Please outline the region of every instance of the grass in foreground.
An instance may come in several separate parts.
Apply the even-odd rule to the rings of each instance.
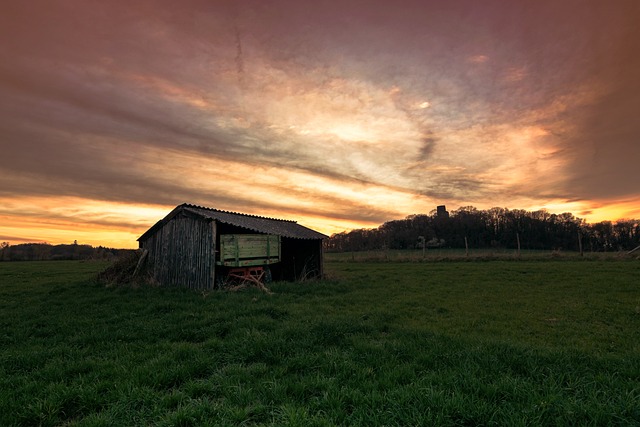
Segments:
[[[328,263],[327,269],[334,280],[299,284],[275,283],[272,296],[256,292],[199,294],[178,289],[108,289],[92,283],[92,277],[104,264],[70,262],[0,263],[0,425],[298,425],[638,425],[640,421],[640,265],[637,261],[493,262],[431,263]]]

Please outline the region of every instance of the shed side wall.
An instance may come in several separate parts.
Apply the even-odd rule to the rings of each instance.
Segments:
[[[179,286],[194,289],[212,289],[215,282],[215,264],[211,261],[215,260],[215,234],[216,228],[214,222],[188,216],[178,215],[169,221],[145,241],[141,243],[141,247],[149,251],[149,257],[148,262],[154,278],[163,286]]]

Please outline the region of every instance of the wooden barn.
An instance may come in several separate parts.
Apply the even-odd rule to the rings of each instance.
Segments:
[[[194,289],[211,289],[221,282],[234,277],[265,281],[269,279],[293,281],[321,277],[323,273],[323,241],[327,236],[291,221],[224,211],[182,203],[138,238],[139,247],[144,250],[147,267],[156,281],[162,285],[187,287]]]

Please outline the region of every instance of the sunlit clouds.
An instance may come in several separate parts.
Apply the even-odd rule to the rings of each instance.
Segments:
[[[635,116],[640,109],[640,52],[639,7],[636,1],[619,0],[608,6],[596,2],[476,3],[460,2],[371,2],[365,9],[354,2],[304,3],[282,0],[275,2],[135,2],[124,6],[110,2],[82,1],[40,4],[13,2],[0,17],[0,37],[8,41],[0,47],[0,241],[40,241],[135,247],[135,238],[176,205],[185,202],[222,209],[295,220],[327,234],[360,227],[374,227],[388,220],[431,211],[436,205],[544,209],[556,212],[569,211],[590,221],[638,216],[637,161],[640,157],[640,125]]]
[[[469,62],[477,64],[481,64],[486,62],[489,60],[488,56],[484,55],[474,55],[468,58],[468,60]]]
[[[72,197],[14,197],[0,199],[0,240],[9,240],[15,243],[31,242],[66,243],[76,241],[97,246],[109,244],[118,247],[133,247],[140,228],[146,226],[148,218],[157,217],[166,215],[166,208],[162,206],[147,206],[143,205],[96,201]]]

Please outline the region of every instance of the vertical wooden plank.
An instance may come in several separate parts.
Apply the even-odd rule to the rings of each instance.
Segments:
[[[215,270],[216,268],[216,248],[217,232],[217,228],[216,221],[211,221],[211,242],[210,247],[211,251],[210,262],[210,287],[212,290],[215,286],[216,274]]]

